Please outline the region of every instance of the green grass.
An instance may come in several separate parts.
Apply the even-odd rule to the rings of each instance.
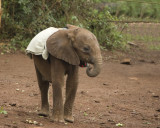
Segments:
[[[139,35],[125,34],[124,33],[124,38],[130,41],[138,41],[147,42],[145,43],[150,42],[160,42],[160,37],[156,37],[149,35],[143,35],[145,36]]]
[[[156,37],[145,35],[146,36],[136,35],[129,34],[125,34],[123,35],[126,40],[130,41],[134,41],[136,44],[136,42],[140,42],[145,44],[149,50],[153,50],[160,51],[160,44],[158,44],[156,43],[159,42],[160,43],[160,37]]]
[[[160,5],[159,0],[141,0],[143,1],[137,0],[109,0],[106,2],[112,2],[110,3],[114,2],[115,4],[115,6],[109,6],[109,7],[111,14],[115,15],[119,17],[124,16],[130,18],[128,17],[136,18],[140,18],[145,19],[143,18],[153,19],[151,20],[156,19],[160,19],[160,15],[159,13],[160,9]]]
[[[148,46],[150,50],[153,50],[160,51],[160,45],[152,45]]]

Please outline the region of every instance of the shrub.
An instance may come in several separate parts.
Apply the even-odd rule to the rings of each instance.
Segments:
[[[0,34],[2,35],[0,39],[11,39],[11,43],[12,47],[14,47],[22,49],[26,48],[26,47],[33,36],[34,36],[39,32],[46,28],[51,26],[58,27],[65,27],[66,23],[77,25],[81,27],[85,27],[93,32],[97,37],[101,45],[105,47],[106,48],[113,48],[122,47],[123,45],[122,41],[123,42],[121,34],[119,33],[118,32],[115,25],[107,22],[107,20],[117,19],[113,18],[107,8],[103,9],[105,10],[100,10],[96,9],[96,7],[97,3],[103,1],[101,0],[75,0],[77,1],[69,0],[64,0],[66,1],[58,0],[52,0],[54,1],[46,0],[38,0],[34,1],[30,0],[15,0],[13,1],[7,0],[3,1],[2,0],[3,9],[4,7],[4,12],[2,18],[2,26]]]

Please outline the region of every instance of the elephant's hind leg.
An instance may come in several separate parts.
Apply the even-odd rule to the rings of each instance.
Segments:
[[[38,70],[36,66],[35,67],[37,76],[38,84],[40,89],[41,97],[41,109],[38,114],[42,116],[48,116],[49,114],[49,107],[48,96],[49,82],[44,80],[43,79],[41,74]]]

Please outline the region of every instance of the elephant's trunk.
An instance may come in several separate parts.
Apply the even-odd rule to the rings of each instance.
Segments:
[[[100,56],[97,58],[92,60],[92,66],[89,66],[86,71],[87,75],[90,77],[95,77],[100,73],[101,69],[102,61],[102,57]]]

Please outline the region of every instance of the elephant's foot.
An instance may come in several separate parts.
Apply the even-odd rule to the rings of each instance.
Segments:
[[[64,123],[65,122],[63,117],[61,116],[53,116],[52,115],[51,120],[55,122]]]
[[[39,111],[38,114],[40,116],[45,116],[45,117],[49,116],[49,110],[43,109]]]
[[[72,123],[74,122],[74,118],[71,114],[71,116],[65,115],[64,117],[65,121]]]

